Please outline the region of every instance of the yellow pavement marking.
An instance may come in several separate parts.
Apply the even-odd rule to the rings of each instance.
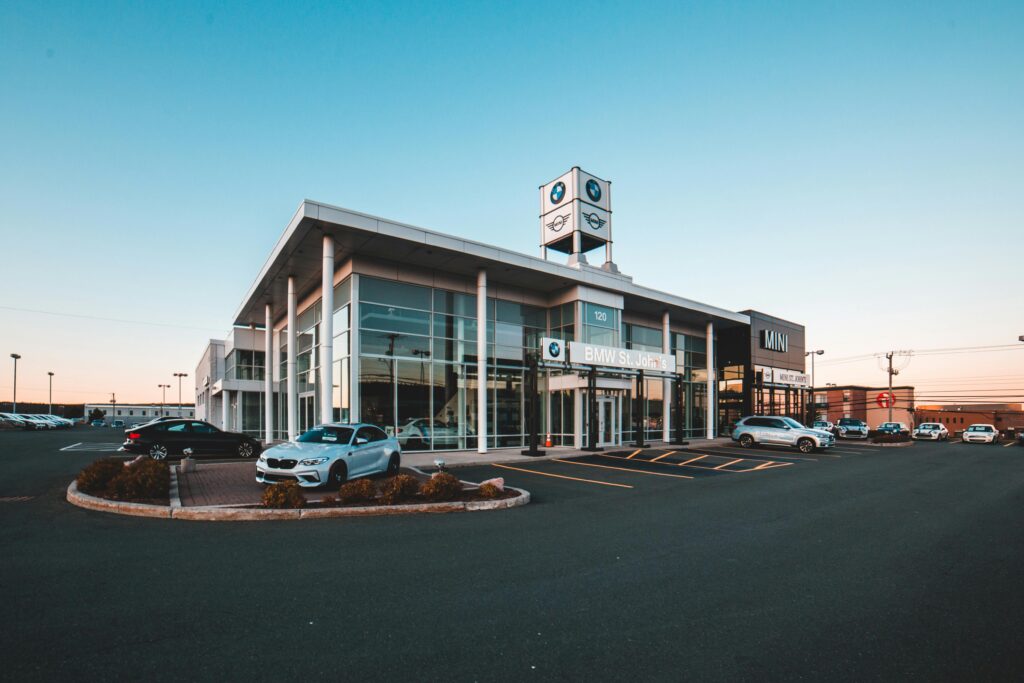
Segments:
[[[681,463],[677,463],[678,466],[683,466],[688,464],[689,463],[708,457],[708,454],[704,454]]]
[[[781,455],[778,451],[766,449],[762,450],[746,449],[731,449],[720,447],[710,447],[704,450],[692,449],[685,449],[691,452],[702,453],[706,455],[715,455],[721,457],[735,457],[740,454],[759,454],[758,457],[767,457],[789,459],[803,460],[813,462],[818,462],[817,459],[804,457],[788,455]],[[719,453],[712,452],[719,451]]]
[[[675,451],[667,451],[667,452],[657,457],[652,459],[651,462],[656,462],[666,457],[675,453],[677,452]]]
[[[717,467],[707,466],[692,464],[687,464],[708,456],[700,456],[682,463],[660,463],[663,465],[667,464],[678,466],[684,466],[689,468],[709,470],[715,470],[727,473],[739,473],[755,471],[759,469],[767,469],[770,467],[751,467],[744,469],[737,470],[733,469],[729,470],[721,470]],[[764,464],[774,467],[788,466],[795,463],[766,461]],[[616,456],[598,453],[593,454],[607,458],[624,460],[628,459],[621,456]],[[653,461],[641,460],[634,460],[635,463],[649,464]],[[725,463],[727,465],[734,463]]]
[[[736,464],[743,461],[743,457],[730,462],[721,464],[712,469],[719,470],[730,465]]]
[[[556,462],[560,462],[566,464],[594,467],[648,475],[661,476],[675,478],[694,479],[691,476],[671,474],[667,473],[651,472],[630,468],[608,466],[591,463],[585,463],[559,459],[552,459]],[[636,462],[650,462],[641,460]],[[617,457],[615,456],[605,456],[608,457]]]
[[[640,449],[636,450],[627,457],[627,459],[631,459],[635,456],[642,452],[643,449]]]
[[[587,479],[525,469],[499,464],[493,464],[494,467],[550,477],[590,483],[623,488],[633,489],[633,486],[623,484]]]
[[[950,440],[949,443],[958,443],[962,442],[962,439],[957,439],[953,440]]]
[[[759,465],[751,470],[739,470],[742,471],[752,471],[768,469],[778,467],[790,466],[794,463],[782,462],[767,462]]]

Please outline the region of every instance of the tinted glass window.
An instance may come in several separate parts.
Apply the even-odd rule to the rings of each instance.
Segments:
[[[760,427],[769,426],[769,421],[763,418],[758,418],[749,418],[743,422],[745,426]]]
[[[370,442],[374,440],[373,436],[373,428],[369,427],[362,427],[357,431],[356,436],[357,439],[364,439]]]
[[[783,429],[786,425],[784,421],[780,419],[770,419],[770,426],[776,428]]]
[[[211,425],[201,422],[191,422],[191,428],[194,433],[209,434],[218,432],[219,430]]]
[[[374,427],[369,428],[370,434],[370,441],[379,441],[386,440],[388,437],[386,433],[382,430],[378,428]]]
[[[166,431],[172,433],[183,433],[189,431],[187,430],[188,424],[186,423],[178,423],[167,426]]]

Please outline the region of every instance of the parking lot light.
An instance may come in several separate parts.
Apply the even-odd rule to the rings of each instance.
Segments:
[[[13,391],[12,412],[17,413],[16,391],[17,385],[17,361],[22,357],[16,353],[11,353],[10,356],[14,362],[13,387]]]
[[[178,418],[182,417],[182,407],[181,384],[182,378],[187,377],[187,373],[173,373],[174,376],[178,378],[179,390],[179,402],[178,406],[179,410]]]
[[[48,372],[49,380],[49,395],[48,414],[53,415],[52,406],[52,384],[53,380],[54,372],[50,371]]]

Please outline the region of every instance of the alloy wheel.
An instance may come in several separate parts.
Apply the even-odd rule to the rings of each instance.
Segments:
[[[163,460],[167,458],[168,452],[167,447],[161,444],[155,444],[150,448],[149,453],[150,457],[155,460]]]

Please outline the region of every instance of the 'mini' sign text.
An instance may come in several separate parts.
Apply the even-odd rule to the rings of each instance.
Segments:
[[[780,332],[766,329],[761,329],[760,344],[761,348],[772,351],[785,353],[788,349],[788,335]]]

